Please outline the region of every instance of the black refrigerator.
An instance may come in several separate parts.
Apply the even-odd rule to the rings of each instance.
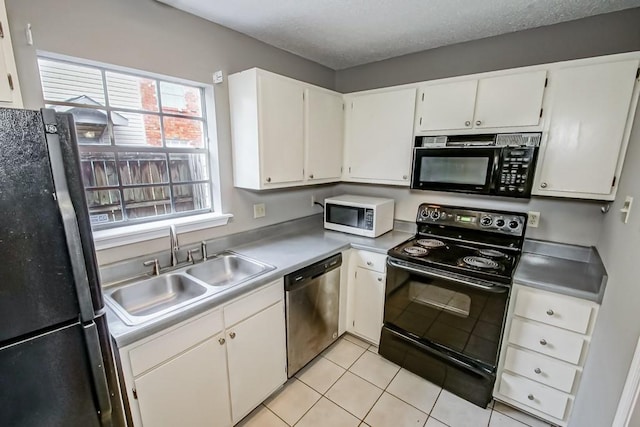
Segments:
[[[74,123],[71,115],[56,113],[48,108],[38,111],[0,108],[0,426],[124,426],[117,374],[107,324],[81,174]]]

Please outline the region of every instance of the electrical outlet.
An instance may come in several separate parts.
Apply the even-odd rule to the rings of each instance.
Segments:
[[[259,204],[254,204],[253,206],[254,214],[254,218],[258,218],[265,217],[266,215],[266,210],[264,202]]]
[[[315,207],[316,199],[315,195],[311,195],[311,207]]]
[[[528,213],[528,224],[527,222],[528,227],[535,228],[539,227],[540,216],[541,216],[540,212],[530,211]]]

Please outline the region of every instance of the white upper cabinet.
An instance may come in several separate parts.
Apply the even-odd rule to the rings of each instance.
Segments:
[[[473,126],[479,128],[486,128],[536,126],[540,123],[543,96],[545,88],[546,70],[480,79],[478,85],[474,121]]]
[[[634,90],[639,60],[633,60],[596,64],[550,71],[548,104],[549,120],[546,142],[543,146],[539,161],[538,174],[534,183],[533,194],[587,199],[610,200],[615,199],[616,185],[622,166],[632,120],[637,94]]]
[[[473,122],[476,94],[478,84],[477,80],[468,80],[449,83],[428,85],[423,88],[419,105],[418,116],[418,129],[422,131],[449,130],[471,128]]]
[[[22,102],[12,45],[7,16],[4,1],[0,0],[0,107],[9,107],[22,108]]]
[[[342,95],[311,88],[306,88],[305,93],[305,168],[306,179],[313,182],[336,181],[340,180],[342,169],[343,133],[344,112]]]
[[[364,94],[356,94],[345,97],[347,111],[346,118],[346,155],[344,180],[409,186],[412,152],[416,88]]]
[[[546,70],[537,71],[477,79],[461,80],[445,83],[428,83],[422,87],[419,101],[416,128],[416,132],[426,132],[458,130],[538,126],[540,122],[542,101],[545,88]]]
[[[229,97],[230,103],[235,187],[254,189],[281,188],[339,180],[342,151],[342,95],[269,72],[254,68],[229,76]]]
[[[304,177],[303,124],[304,117],[303,104],[303,87],[297,83],[271,76],[261,75],[258,78],[258,108],[260,149],[262,164],[262,179],[265,184],[272,184],[302,181]]]

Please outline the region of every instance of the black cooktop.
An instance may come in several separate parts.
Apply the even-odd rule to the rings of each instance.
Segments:
[[[499,248],[477,242],[462,242],[439,236],[427,235],[419,235],[389,250],[388,255],[394,258],[403,260],[419,265],[452,271],[458,274],[504,283],[510,283],[518,260],[518,253],[506,248]]]

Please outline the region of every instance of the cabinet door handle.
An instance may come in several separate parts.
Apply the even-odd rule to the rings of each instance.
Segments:
[[[373,266],[373,262],[369,261],[368,261],[365,263],[369,266]]]
[[[530,399],[532,402],[535,398],[533,394],[529,394],[527,397],[529,401]]]
[[[314,177],[313,173],[312,175],[311,173],[309,176],[309,179],[313,179]]]
[[[478,120],[474,123],[478,126],[482,124],[482,121],[480,120]]]
[[[547,341],[544,339],[542,339],[539,341],[540,345],[545,346],[547,345]]]
[[[224,338],[219,338],[219,340],[218,340],[220,345],[224,345],[226,341]]]
[[[234,332],[230,332],[229,336],[230,336],[231,339],[234,339],[236,337],[236,333]]]
[[[549,316],[553,316],[554,314],[554,310],[550,309],[549,308],[546,312],[547,315]]]
[[[546,182],[542,182],[544,183],[541,183],[540,187],[543,188],[547,188],[548,184]]]
[[[540,368],[535,368],[534,371],[536,374],[541,374],[541,372],[542,372]]]
[[[379,276],[377,280],[380,282],[382,282],[383,279],[380,277]]]
[[[269,184],[271,182],[271,178],[269,177],[268,176],[266,180]]]
[[[470,125],[471,127],[471,121],[465,121],[465,126],[469,127]]]
[[[408,175],[403,175],[403,180],[407,180],[408,179]]]

